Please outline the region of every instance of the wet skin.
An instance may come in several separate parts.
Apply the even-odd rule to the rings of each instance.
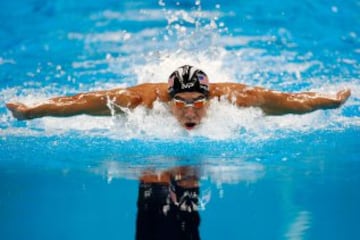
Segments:
[[[151,109],[155,100],[169,104],[172,113],[183,127],[190,130],[196,127],[206,115],[209,102],[203,105],[193,101],[204,96],[200,93],[194,92],[188,92],[175,94],[179,101],[171,100],[168,94],[168,83],[146,83],[123,89],[121,88],[81,93],[71,96],[63,96],[52,98],[34,105],[28,106],[18,102],[9,102],[5,104],[15,118],[19,120],[28,120],[47,116],[58,117],[68,117],[83,114],[95,116],[111,116],[114,112],[108,107],[109,99],[117,105],[123,108],[133,109],[139,106],[144,106]],[[344,89],[337,92],[336,95],[326,95],[315,92],[302,92],[294,93],[280,92],[258,87],[250,87],[246,85],[237,83],[212,83],[209,89],[209,99],[227,99],[230,103],[240,107],[257,107],[262,109],[265,114],[269,115],[302,114],[321,109],[332,109],[337,108],[344,104],[351,94],[350,89]]]
[[[192,106],[179,107],[175,105],[174,101],[172,100],[170,104],[171,111],[175,118],[177,119],[181,126],[188,130],[192,130],[200,124],[202,119],[206,116],[208,107],[208,102],[205,103],[203,107],[199,108]],[[206,97],[202,94],[197,92],[183,92],[185,93],[180,93],[176,94],[174,98],[184,100],[182,101],[191,102]]]

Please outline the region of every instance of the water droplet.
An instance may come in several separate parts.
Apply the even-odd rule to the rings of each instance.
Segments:
[[[332,6],[331,9],[332,12],[337,13],[338,12],[338,8],[336,6]]]
[[[166,5],[164,1],[163,0],[159,0],[158,2],[159,6],[165,7],[164,6]]]

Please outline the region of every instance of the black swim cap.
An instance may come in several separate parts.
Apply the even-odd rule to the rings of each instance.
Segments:
[[[168,81],[169,88],[168,89],[168,93],[172,99],[177,93],[186,92],[198,92],[204,94],[207,98],[209,94],[209,81],[207,75],[201,70],[189,65],[185,65],[180,67],[171,74]]]

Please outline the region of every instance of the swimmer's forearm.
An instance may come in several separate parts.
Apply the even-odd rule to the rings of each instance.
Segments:
[[[37,118],[46,116],[61,117],[65,117],[83,114],[92,115],[109,115],[111,114],[110,110],[106,107],[106,103],[101,103],[101,102],[94,104],[86,102],[76,102],[76,101],[64,103],[65,102],[58,102],[51,100],[47,102],[29,108],[25,116],[29,119]]]
[[[107,102],[106,98],[104,98],[93,96],[85,96],[80,94],[75,96],[69,97],[61,97],[50,99],[42,103],[29,107],[24,111],[24,115],[25,119],[32,119],[47,116],[61,117],[65,117],[77,115],[81,114],[96,115],[110,115],[111,113],[110,109],[107,106]]]
[[[347,89],[340,91],[334,96],[326,96],[316,93],[312,92],[294,93],[283,93],[268,91],[263,94],[263,102],[260,106],[266,114],[273,115],[279,115],[291,113],[295,114],[299,114],[306,113],[321,109],[332,109],[337,108],[343,104],[347,100],[350,95],[350,90]]]
[[[7,106],[12,113],[14,117],[20,120],[25,120],[48,116],[61,117],[65,117],[83,114],[98,116],[106,116],[115,113],[121,112],[121,107],[130,108],[135,107],[142,102],[140,100],[136,95],[122,89],[116,89],[114,90],[93,92],[80,94],[74,96],[53,98],[39,104],[30,107],[20,103],[8,103]]]

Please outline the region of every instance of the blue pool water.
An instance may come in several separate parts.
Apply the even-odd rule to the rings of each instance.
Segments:
[[[169,1],[130,1],[126,0],[80,1],[13,0],[0,3],[0,239],[134,239],[136,231],[137,205],[140,178],[149,171],[159,176],[170,169],[185,167],[196,173],[200,194],[200,239],[360,239],[360,143],[360,0],[268,1]],[[184,64],[193,64],[205,70],[213,82],[231,81],[261,86],[282,91],[315,91],[332,94],[343,88],[350,88],[353,94],[341,109],[318,111],[304,115],[289,115],[278,117],[263,116],[258,109],[239,109],[224,102],[212,102],[207,120],[196,130],[188,132],[179,127],[164,105],[155,104],[153,112],[140,108],[124,116],[104,117],[79,116],[68,118],[44,118],[23,122],[14,120],[4,105],[9,101],[19,101],[32,104],[54,96],[75,94],[79,92],[128,86],[145,82],[164,82],[173,69]]]

